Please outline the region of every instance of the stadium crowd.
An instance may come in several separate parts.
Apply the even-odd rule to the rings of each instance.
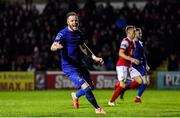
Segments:
[[[0,1],[0,70],[3,71],[12,70],[23,71],[27,70],[30,71],[59,70],[59,61],[58,52],[50,52],[50,47],[54,38],[56,33],[66,25],[65,14],[69,11],[75,11],[81,16],[80,23],[81,30],[85,33],[86,44],[99,56],[103,57],[105,62],[104,66],[99,66],[95,64],[92,64],[92,60],[86,58],[84,59],[90,63],[88,65],[91,70],[115,70],[115,65],[118,58],[118,51],[121,40],[125,37],[124,29],[126,25],[134,25],[143,29],[143,37],[144,47],[151,70],[155,70],[162,62],[164,60],[168,59],[168,70],[180,70],[180,53],[178,40],[180,39],[180,3],[178,0],[174,1],[162,0],[148,0],[143,9],[138,9],[135,3],[132,7],[129,7],[127,2],[124,2],[123,7],[115,9],[109,1],[104,4],[96,4],[96,2],[92,0],[87,0],[81,9],[75,1],[76,0],[48,0],[44,10],[41,14],[33,4],[30,4],[25,7],[18,2],[14,2]]]

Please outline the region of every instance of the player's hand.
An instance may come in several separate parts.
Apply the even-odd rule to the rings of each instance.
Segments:
[[[59,43],[59,42],[55,42],[51,45],[51,49],[50,47],[51,51],[57,51],[59,49],[63,48],[62,44]]]
[[[150,68],[147,64],[146,66],[146,70],[147,72],[151,69]]]
[[[102,65],[103,63],[104,65],[104,60],[102,58],[98,57],[97,57],[93,55],[92,58],[94,61]]]
[[[131,61],[131,63],[135,63],[133,64],[139,65],[140,61],[134,58],[132,58]]]
[[[55,43],[54,46],[58,49],[59,49],[63,48],[62,44],[59,43]]]

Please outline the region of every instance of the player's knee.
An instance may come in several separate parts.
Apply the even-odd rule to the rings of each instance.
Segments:
[[[149,85],[149,82],[146,77],[143,77],[142,81],[143,80],[142,84],[147,85]]]
[[[123,88],[125,88],[126,85],[124,81],[121,81],[119,85],[120,86]]]
[[[141,84],[147,85],[149,83],[147,81],[143,81],[143,83]]]
[[[140,84],[144,83],[143,82],[140,76],[138,76],[134,78],[134,82],[135,81]]]
[[[89,84],[86,82],[82,84],[81,87],[83,89],[87,89],[85,88],[89,87]]]

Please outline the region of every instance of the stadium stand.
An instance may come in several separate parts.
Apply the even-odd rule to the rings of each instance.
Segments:
[[[63,0],[48,0],[42,12],[39,12],[35,5],[33,5],[32,0],[24,6],[18,2],[0,1],[0,71],[24,71],[28,70],[30,71],[59,70],[59,60],[58,53],[55,55],[50,52],[50,47],[57,31],[65,26],[65,14],[69,11],[76,11],[81,17],[80,21],[82,31],[86,32],[85,36],[87,44],[97,55],[102,55],[105,61],[105,65],[102,67],[92,64],[88,64],[93,66],[88,67],[92,70],[115,70],[115,66],[118,56],[119,43],[124,35],[123,29],[128,24],[134,25],[143,29],[143,38],[145,50],[149,64],[152,70],[156,70],[161,65],[166,65],[168,70],[180,70],[180,53],[178,40],[180,39],[180,1],[156,0],[146,1],[145,6],[140,9],[134,3],[132,7],[129,7],[128,2],[124,2],[121,8],[114,8],[108,1],[103,4],[97,4],[97,1],[91,0],[87,0],[81,9],[78,4],[73,0],[69,1]],[[88,63],[92,63],[90,59]]]

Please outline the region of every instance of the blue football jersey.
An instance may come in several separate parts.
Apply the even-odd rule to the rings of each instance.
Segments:
[[[69,68],[79,68],[83,64],[81,60],[82,60],[81,49],[80,51],[79,45],[83,43],[84,41],[82,33],[80,30],[74,31],[74,32],[68,29],[68,27],[65,27],[65,28],[58,32],[58,33],[54,41],[55,42],[60,42],[58,43],[62,44],[63,48],[61,49],[60,50],[61,61],[62,69]]]
[[[135,49],[133,55],[133,57],[139,60],[140,62],[140,64],[139,65],[133,64],[131,65],[136,68],[139,66],[144,66],[144,62],[145,64],[144,60],[145,62],[144,57],[145,59],[144,54],[144,49],[141,41],[137,40],[136,42],[135,40]]]

